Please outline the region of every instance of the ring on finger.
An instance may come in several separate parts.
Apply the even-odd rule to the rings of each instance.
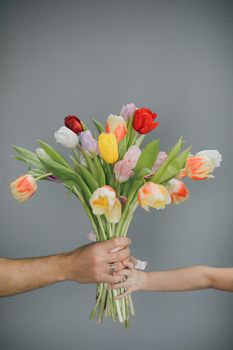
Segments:
[[[111,263],[109,264],[110,266],[110,275],[114,275],[113,274],[115,271],[115,263]]]

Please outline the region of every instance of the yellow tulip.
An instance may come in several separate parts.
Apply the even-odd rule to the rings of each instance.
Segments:
[[[98,138],[98,146],[101,157],[108,163],[110,164],[114,164],[118,159],[118,146],[117,139],[114,133],[104,133],[104,132],[100,134]]]

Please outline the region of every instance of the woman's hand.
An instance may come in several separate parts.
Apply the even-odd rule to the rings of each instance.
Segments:
[[[115,289],[124,288],[125,292],[115,298],[119,300],[123,298],[135,291],[146,289],[147,281],[147,273],[142,271],[136,270],[133,263],[127,260],[126,259],[123,263],[125,267],[124,269],[116,273],[113,274],[118,277],[122,276],[122,281],[118,283],[113,284],[109,284],[109,288],[111,289]]]

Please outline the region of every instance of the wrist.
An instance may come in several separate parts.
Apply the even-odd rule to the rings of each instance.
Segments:
[[[148,290],[148,277],[149,273],[150,272],[140,271],[140,279],[139,288],[137,289],[141,290],[145,290],[144,291]]]
[[[61,253],[56,256],[57,260],[56,264],[57,268],[57,280],[62,282],[63,281],[69,280],[70,272],[70,264],[71,266],[70,259],[70,254],[68,253]]]
[[[73,280],[77,281],[79,272],[79,268],[78,268],[80,264],[79,259],[79,248],[74,251],[72,251],[60,254],[61,269],[61,273],[60,277],[61,277],[63,281]]]

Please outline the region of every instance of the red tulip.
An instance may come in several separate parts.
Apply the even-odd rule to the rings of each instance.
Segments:
[[[83,126],[80,120],[80,119],[73,115],[69,115],[65,117],[65,126],[71,130],[75,133],[77,134],[82,132],[83,130]]]
[[[133,125],[134,130],[135,130],[141,134],[146,134],[153,130],[154,129],[159,125],[159,122],[154,122],[154,120],[157,116],[157,114],[148,109],[143,107],[144,108],[137,109],[135,112],[132,127]]]

